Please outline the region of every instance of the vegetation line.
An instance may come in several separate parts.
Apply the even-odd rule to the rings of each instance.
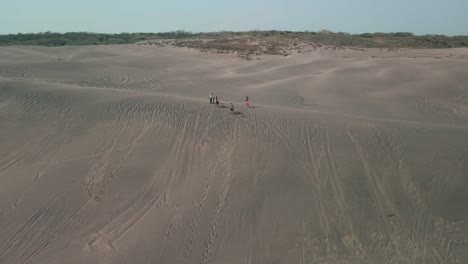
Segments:
[[[221,39],[244,38],[255,38],[259,40],[273,40],[277,41],[292,40],[300,42],[313,43],[317,45],[349,46],[353,47],[370,48],[445,48],[468,47],[468,36],[423,35],[415,35],[407,32],[350,34],[342,32],[337,33],[324,30],[317,32],[302,31],[304,32],[270,30],[272,31],[220,32],[198,33],[193,33],[185,31],[179,31],[159,33],[130,33],[108,34],[81,32],[60,33],[48,32],[40,33],[0,35],[0,46],[21,45],[46,46],[89,45],[128,44],[138,43],[143,41],[160,40],[176,40],[175,45],[182,41],[209,41],[217,40],[217,44]]]

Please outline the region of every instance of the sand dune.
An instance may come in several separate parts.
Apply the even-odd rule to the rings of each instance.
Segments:
[[[44,48],[34,47],[0,47],[0,263],[426,263],[468,263],[468,61],[467,49],[382,51],[376,50],[320,50],[288,57],[269,57],[256,61],[245,61],[230,55],[207,54],[185,49],[124,45],[116,46]],[[209,90],[219,96],[223,105],[236,104],[236,115],[208,103]],[[241,103],[245,95],[250,95],[253,108],[247,108]]]

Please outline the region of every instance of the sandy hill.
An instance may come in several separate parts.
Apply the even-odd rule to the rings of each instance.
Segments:
[[[47,48],[43,47],[1,47],[0,55],[0,263],[356,263],[468,263],[468,49],[418,50],[342,49],[337,50],[315,47],[309,51],[283,56],[259,55],[260,59],[248,61],[231,54],[211,54],[188,49],[150,45],[99,46]],[[209,105],[208,95],[211,90],[219,98],[223,107]],[[251,108],[242,104],[244,96],[250,96]],[[232,102],[236,108],[233,115],[227,107]]]

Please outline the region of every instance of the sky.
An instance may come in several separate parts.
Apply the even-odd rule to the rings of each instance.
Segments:
[[[422,34],[468,35],[468,0],[263,0],[125,0],[0,0],[0,30],[0,34],[43,32],[47,31],[58,32],[85,32],[108,33],[133,32],[164,32],[178,30],[183,30],[195,32],[228,31],[266,30],[317,31],[325,29],[337,32],[359,33],[372,32],[408,32]]]

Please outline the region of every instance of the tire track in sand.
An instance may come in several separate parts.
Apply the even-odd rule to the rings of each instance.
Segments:
[[[86,177],[84,183],[85,189],[90,197],[96,201],[100,200],[103,194],[104,187],[125,164],[139,142],[148,130],[148,120],[144,123],[140,133],[135,137],[127,151],[118,163],[112,168],[111,163],[111,155],[115,152],[122,133],[130,128],[133,128],[132,124],[130,120],[121,120],[126,124],[117,128],[110,146],[107,150],[104,151],[102,156],[99,161],[95,163]],[[130,107],[125,107],[118,105],[116,110],[110,106],[109,112],[116,112],[120,113],[118,120],[124,118],[128,118],[131,113],[136,111],[142,106],[138,104]]]
[[[397,226],[398,230],[404,234],[409,243],[408,248],[412,248],[412,250],[407,251],[408,257],[414,263],[422,264],[443,259],[445,263],[457,263],[450,255],[450,252],[446,246],[434,242],[444,238],[449,245],[454,242],[444,236],[448,235],[437,231],[437,221],[441,221],[445,223],[443,219],[436,219],[424,199],[424,194],[419,190],[415,184],[410,171],[405,163],[410,160],[404,151],[402,146],[389,130],[384,127],[376,132],[378,139],[377,145],[381,145],[383,149],[387,150],[387,159],[390,166],[397,172],[401,185],[399,186],[404,192],[409,199],[409,205],[411,205],[411,210],[414,212],[410,218],[410,226],[409,231],[405,229],[405,223],[401,223],[398,218],[393,220],[392,224]],[[444,186],[455,177],[449,173],[440,178],[443,182],[439,180],[431,181],[426,188],[431,188],[431,185]],[[395,212],[398,211],[394,208]]]
[[[128,233],[153,210],[161,208],[167,204],[169,200],[172,186],[175,182],[174,175],[175,171],[179,164],[177,159],[171,158],[181,156],[184,151],[184,144],[188,123],[190,120],[190,116],[186,118],[181,134],[173,145],[172,149],[168,155],[170,162],[165,163],[163,167],[157,169],[157,173],[153,174],[158,177],[154,178],[149,186],[138,199],[137,199],[126,209],[111,221],[96,231],[94,237],[87,243],[87,247],[92,248],[101,248],[109,250],[116,254],[118,253],[116,244]],[[162,190],[155,191],[155,187],[163,186]]]
[[[29,164],[36,158],[44,154],[44,149],[41,144],[48,142],[51,137],[56,137],[57,132],[60,128],[58,123],[55,122],[49,126],[51,127],[44,134],[39,137],[36,137],[30,140],[25,144],[22,145],[8,155],[2,160],[0,162],[0,175],[2,174],[11,168],[15,167],[20,167],[21,163],[25,163],[25,159],[28,155],[33,156],[32,160],[26,160]]]
[[[196,209],[195,216],[191,220],[189,224],[190,232],[189,237],[184,249],[183,254],[183,259],[184,263],[189,263],[192,250],[194,242],[194,237],[199,225],[203,210],[205,207],[212,189],[212,185],[215,178],[217,174],[217,169],[223,164],[224,156],[222,155],[218,155],[217,158],[210,171],[209,171],[204,183],[204,188],[201,200],[193,204]],[[197,142],[198,146],[201,147],[207,142],[209,141],[209,131],[211,128],[210,126],[206,126],[201,132],[201,136],[199,138],[195,133],[194,137],[198,139]],[[207,123],[213,126],[217,126],[217,122],[212,121],[212,112],[210,111],[207,119]],[[195,131],[197,131],[198,117],[195,126]],[[226,146],[226,143],[220,149],[224,150]]]
[[[392,225],[389,221],[385,216],[389,213],[388,206],[389,202],[382,188],[377,180],[375,175],[373,175],[370,165],[368,161],[368,155],[361,144],[356,138],[348,127],[347,133],[350,139],[356,150],[356,152],[363,166],[364,174],[366,178],[369,185],[371,194],[375,203],[375,206],[379,216],[381,216],[386,234],[389,240],[391,246],[397,259],[400,260],[404,259],[404,249],[401,248],[399,242],[394,235],[395,229],[390,225]]]
[[[328,255],[333,255],[338,254],[339,249],[337,246],[337,237],[332,224],[335,218],[331,211],[334,210],[333,206],[329,205],[329,201],[326,198],[327,190],[325,189],[327,179],[322,177],[319,172],[323,166],[322,162],[326,155],[325,147],[320,145],[314,146],[310,143],[306,143],[307,147],[304,151],[306,154],[298,150],[303,150],[303,144],[298,144],[298,142],[303,143],[310,139],[301,140],[298,136],[290,135],[285,132],[287,127],[286,122],[282,125],[279,120],[269,120],[267,121],[262,121],[264,125],[278,137],[284,144],[292,157],[292,160],[298,168],[302,168],[305,172],[299,176],[306,182],[315,205],[317,206],[318,211],[317,215],[324,234],[324,240],[326,244],[325,249]],[[320,129],[318,129],[316,133],[320,133]],[[296,124],[295,125],[300,127],[300,125]],[[303,237],[307,238],[308,236]]]
[[[218,195],[216,204],[211,217],[211,225],[207,241],[205,244],[205,250],[202,257],[201,263],[205,264],[213,262],[215,244],[217,240],[220,226],[220,218],[227,203],[231,185],[233,181],[233,162],[236,145],[239,140],[239,123],[238,119],[235,119],[232,130],[228,125],[227,130],[233,132],[228,137],[225,144],[221,150],[220,156],[224,158],[220,161],[220,165],[223,170],[222,175],[224,175],[224,179],[221,185]]]
[[[328,167],[330,171],[328,177],[331,188],[333,200],[335,201],[338,220],[338,224],[337,228],[339,233],[343,236],[342,241],[345,247],[352,251],[352,254],[361,258],[364,259],[367,255],[363,245],[359,239],[358,234],[355,229],[352,220],[348,217],[349,213],[346,200],[346,195],[343,189],[343,185],[338,172],[338,167],[333,150],[332,140],[330,134],[330,128],[326,128],[324,144],[326,152]]]
[[[185,177],[183,180],[190,176],[193,171],[194,165],[194,158],[197,156],[196,151],[203,146],[205,140],[208,140],[208,134],[209,126],[204,126],[200,125],[202,119],[199,113],[195,118],[188,116],[183,125],[182,131],[180,136],[178,136],[173,146],[170,157],[174,156],[169,163],[169,173],[170,177],[169,184],[166,194],[168,196],[167,200],[170,200],[171,190],[177,187],[177,183],[181,181],[180,176]],[[182,262],[186,262],[191,252],[193,243],[193,236],[197,229],[202,210],[205,204],[212,181],[211,175],[208,175],[205,185],[204,195],[200,201],[179,206],[177,208],[190,208],[195,207],[197,210],[194,217],[188,224],[180,225],[171,224],[166,231],[161,247],[160,252],[164,252],[164,248],[172,233],[181,229],[189,228],[189,238],[183,250],[181,250]],[[212,115],[211,111],[208,115],[208,125]],[[191,130],[193,121],[193,130]],[[181,167],[180,164],[186,164]],[[191,140],[187,138],[194,138]],[[158,257],[161,259],[162,255]]]
[[[34,241],[42,239],[43,232],[47,231],[48,230],[39,230],[42,232],[34,231],[34,228],[41,226],[45,223],[52,221],[55,218],[60,216],[54,214],[50,214],[50,208],[55,205],[57,201],[73,187],[80,177],[76,177],[70,176],[70,178],[62,187],[59,192],[49,194],[46,199],[41,202],[26,221],[11,235],[6,239],[4,244],[0,246],[0,263],[2,263],[15,254],[22,256],[27,251]],[[61,229],[60,225],[57,230]],[[69,220],[73,220],[73,218]]]
[[[0,211],[0,216],[5,216],[10,214],[11,212],[15,210],[22,201],[25,195],[29,192],[40,177],[41,175],[38,173],[37,172],[35,176],[29,185],[22,191],[21,192],[17,198],[8,206],[8,208],[3,211]]]

